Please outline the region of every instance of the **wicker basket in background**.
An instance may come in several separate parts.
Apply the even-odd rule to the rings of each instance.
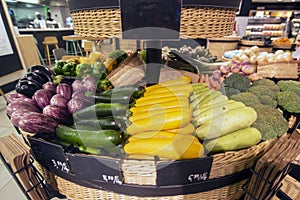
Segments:
[[[222,59],[225,52],[228,51],[237,49],[238,44],[241,38],[238,36],[226,36],[228,37],[214,38],[209,38],[208,41],[207,49],[209,49],[209,51],[212,55],[213,56],[218,56],[216,57],[220,60]]]
[[[235,18],[237,10],[236,9],[220,8],[198,7],[183,7],[181,11],[180,33],[182,38],[198,38],[217,37],[221,37],[231,35],[234,27]],[[105,9],[83,10],[74,11],[71,13],[72,17],[74,30],[75,34],[84,37],[90,37],[102,39],[117,37],[121,35],[121,14],[119,8],[109,8]]]

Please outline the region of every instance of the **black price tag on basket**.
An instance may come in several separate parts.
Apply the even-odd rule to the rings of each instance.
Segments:
[[[108,182],[121,185],[123,182],[123,180],[119,164],[119,161],[115,159],[106,158],[95,156],[87,155],[86,157],[85,155],[67,154],[70,164],[75,175],[76,176],[86,180],[92,180],[99,181]]]
[[[37,161],[37,162],[43,166],[47,169],[53,172],[59,172],[70,173],[70,168],[65,156],[64,152],[61,146],[41,140],[41,139],[29,137],[28,140],[29,138],[30,145],[33,152],[34,157]]]
[[[156,166],[157,172],[157,185],[159,186],[174,185],[182,185],[200,182],[207,180],[208,180],[212,164],[213,158],[211,157],[205,157],[203,158],[195,159],[178,161],[170,162],[158,162]]]
[[[180,24],[181,10],[182,0],[163,1],[159,0],[121,0],[120,3],[122,26],[122,39],[132,39],[155,40],[179,40]]]

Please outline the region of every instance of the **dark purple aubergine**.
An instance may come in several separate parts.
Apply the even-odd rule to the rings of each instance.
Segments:
[[[32,80],[37,82],[41,84],[42,85],[47,82],[49,81],[42,75],[41,74],[40,72],[28,72],[24,77],[28,79],[28,80]]]
[[[69,85],[65,83],[62,83],[58,85],[56,89],[56,94],[60,94],[61,95],[69,101],[71,99],[72,91],[72,87]]]
[[[19,122],[19,128],[20,128],[24,131],[31,133],[39,133],[54,134],[57,127],[58,127],[59,123],[54,119],[50,117],[46,116],[41,113],[32,112],[27,115],[24,116]]]
[[[53,96],[52,97],[50,101],[50,105],[52,106],[56,106],[64,108],[68,108],[67,107],[68,100],[65,98],[60,94],[57,94]]]
[[[33,98],[32,97],[36,91],[42,88],[42,86],[38,83],[32,80],[28,80],[25,78],[19,80],[15,87],[17,93],[22,94],[29,98]]]
[[[84,83],[80,80],[76,80],[72,83],[72,87],[73,93],[76,92],[84,92],[85,90]]]
[[[51,117],[55,119],[60,123],[62,124],[69,125],[73,124],[73,119],[71,115],[67,109],[68,108],[62,108],[62,107],[47,105],[43,110],[43,114],[49,117]]]
[[[57,93],[56,92],[56,85],[52,82],[45,82],[47,83],[43,84],[42,88],[43,86],[43,89],[48,90],[53,94]]]
[[[50,100],[52,96],[51,92],[48,92],[50,91],[43,89],[39,89],[41,90],[36,91],[34,95],[33,94],[33,99],[37,102],[38,106],[42,109],[46,106],[50,104]]]
[[[6,95],[7,99],[7,102],[10,103],[18,99],[23,98],[27,98],[25,95],[17,93],[14,93]]]
[[[35,66],[30,66],[28,70],[28,72],[39,72],[51,77],[53,74],[53,72],[47,67],[40,65],[33,65]]]
[[[27,110],[33,112],[41,112],[41,111],[38,107],[27,102],[21,101],[16,101],[11,103],[10,103],[7,105],[6,112],[8,116],[11,116],[15,111],[20,110]]]
[[[85,104],[86,103],[82,100],[80,99],[71,99],[68,103],[67,105],[68,111],[72,114],[81,109],[84,108]]]
[[[11,117],[10,119],[13,125],[19,127],[19,122],[27,115],[32,112],[32,111],[24,109],[20,110],[18,110],[12,113]]]
[[[63,77],[60,82],[61,83],[65,83],[71,86],[72,84],[76,79],[75,77],[67,76],[63,76]]]

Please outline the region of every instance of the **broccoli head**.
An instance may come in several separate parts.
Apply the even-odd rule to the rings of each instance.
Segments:
[[[234,88],[240,90],[240,92],[244,92],[245,91],[249,88],[250,88],[251,84],[250,80],[246,77],[241,74],[235,73],[226,78],[223,82],[224,86],[227,87]]]
[[[291,91],[282,91],[284,92],[279,92],[278,95],[277,100],[278,104],[282,109],[291,113],[300,113],[300,96],[298,96],[295,92]]]
[[[225,87],[225,94],[227,97],[231,97],[233,95],[241,93],[240,92],[240,90],[233,88],[229,87]]]
[[[299,87],[300,89],[300,82],[295,81],[291,80],[281,80],[277,82],[277,84],[282,91],[292,91],[291,88],[294,89],[292,88]]]
[[[275,86],[266,86],[262,85],[259,85],[252,87],[248,89],[248,92],[250,92],[256,95],[257,96],[265,95],[269,96],[273,99],[276,100],[277,96],[277,94],[279,91],[279,90],[278,86],[274,85]]]
[[[277,83],[277,84],[281,90],[282,91],[291,91],[295,92],[299,97],[300,95],[300,84],[299,82],[290,80],[288,81],[287,81],[282,80]]]
[[[270,96],[264,95],[260,95],[262,96],[257,96],[261,104],[271,106],[269,107],[276,108],[277,106],[277,101],[272,99]]]
[[[263,141],[269,140],[280,136],[287,132],[288,128],[288,123],[286,119],[284,118],[282,113],[277,109],[272,108],[269,106],[264,105],[260,104],[257,104],[252,106],[255,110],[257,113],[257,119],[255,123],[251,126],[256,128],[261,132]]]
[[[261,104],[258,98],[255,94],[248,92],[244,92],[242,93],[241,93],[234,95],[231,96],[230,99],[244,103],[247,106],[253,107],[252,106],[257,104]]]
[[[273,81],[269,79],[259,79],[261,80],[257,80],[252,83],[252,87],[255,86],[260,85],[269,86],[273,86],[277,84]]]

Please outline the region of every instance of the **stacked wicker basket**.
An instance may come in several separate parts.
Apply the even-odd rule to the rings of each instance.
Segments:
[[[182,3],[180,32],[181,38],[211,38],[215,37],[219,38],[232,34],[236,12],[240,2],[239,0],[234,1],[235,6],[227,7],[219,4],[225,4],[229,2],[219,2],[218,5],[208,5],[208,1],[201,0],[197,1],[187,0]],[[159,196],[160,195],[140,197],[142,196],[127,195],[125,191],[121,193],[95,186],[88,187],[83,184],[76,183],[46,170],[43,171],[51,178],[55,177],[57,189],[69,199],[196,199],[238,199],[242,196],[244,192],[242,188],[247,179],[224,186],[216,189],[189,194],[183,193],[179,195]],[[70,5],[74,27],[75,34],[85,37],[92,37],[102,39],[119,36],[121,32],[121,21],[120,10],[118,6],[118,1],[109,1],[116,5],[103,7],[95,5],[93,8],[88,7],[89,1],[84,1],[85,5],[81,8],[76,7],[77,0],[71,0]],[[272,142],[268,141],[259,144],[251,148],[233,152],[220,153],[213,156],[213,161],[208,181],[219,178],[249,169]],[[156,184],[156,180],[157,176],[155,168],[156,160],[144,160],[124,159],[120,168],[124,178],[124,185],[132,186],[137,185],[146,187],[159,188]],[[167,186],[171,188],[174,186]],[[102,1],[107,3],[108,1]]]

